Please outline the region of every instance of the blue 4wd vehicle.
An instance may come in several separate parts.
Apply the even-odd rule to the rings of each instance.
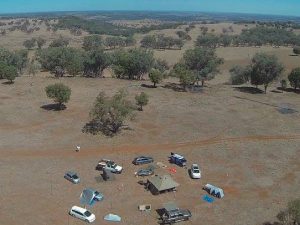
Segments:
[[[171,156],[169,158],[170,163],[172,163],[182,167],[186,166],[186,164],[187,160],[181,155],[171,152]]]

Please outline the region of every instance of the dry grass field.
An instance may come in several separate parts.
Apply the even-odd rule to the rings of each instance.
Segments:
[[[24,76],[17,78],[13,85],[0,84],[0,202],[0,224],[19,225],[49,225],[54,224],[77,225],[85,223],[70,217],[66,214],[72,205],[79,205],[79,196],[84,187],[93,187],[104,194],[104,201],[96,204],[91,210],[97,217],[95,224],[108,224],[102,217],[109,213],[121,215],[123,225],[158,224],[156,210],[168,201],[175,201],[180,207],[190,209],[193,215],[189,224],[197,225],[201,224],[214,225],[228,224],[241,225],[259,225],[267,221],[274,221],[277,213],[286,207],[287,202],[300,195],[300,126],[300,108],[299,93],[277,91],[278,83],[272,84],[267,94],[251,94],[246,86],[239,88],[224,84],[229,80],[229,69],[234,65],[245,65],[256,52],[267,52],[277,55],[286,68],[285,75],[293,68],[300,65],[300,57],[290,56],[292,48],[217,48],[217,54],[225,59],[218,76],[209,82],[201,93],[182,92],[171,89],[169,84],[178,83],[173,79],[166,80],[155,89],[143,87],[142,84],[150,84],[150,81],[129,81],[110,78],[94,79],[71,77],[56,79],[47,73],[40,73],[35,76]],[[96,97],[101,90],[111,96],[122,87],[129,92],[128,98],[134,101],[134,96],[142,91],[146,92],[150,97],[150,101],[143,112],[136,112],[135,118],[127,123],[131,130],[124,130],[117,136],[110,138],[100,135],[95,136],[82,133],[81,129],[89,119],[89,112]],[[172,178],[181,184],[177,192],[153,196],[137,183],[140,179],[133,176],[138,167],[131,164],[133,158],[140,155],[152,155],[156,162],[162,162],[169,167],[160,169],[159,173],[169,173],[169,168],[174,167],[168,163],[168,156],[171,151],[180,153],[186,156],[189,166],[193,163],[198,163],[202,171],[202,180],[190,180],[187,169],[179,168]],[[52,103],[46,96],[44,89],[47,85],[60,81],[72,88],[72,95],[65,111],[47,111],[41,107]],[[124,167],[124,173],[117,175],[115,181],[104,182],[99,177],[99,172],[95,171],[95,164],[102,158],[113,159]],[[207,182],[224,188],[225,198],[210,204],[203,201],[202,197],[205,193],[202,188]],[[22,48],[22,42],[28,35],[16,32],[0,38],[0,45],[12,49]],[[170,65],[177,63],[185,49],[192,47],[192,41],[185,45],[182,51],[177,50],[155,51],[155,56],[167,60]],[[62,32],[70,37],[74,46],[78,46],[83,37],[74,37],[66,31],[59,31],[51,35],[42,30],[36,36],[43,35],[49,41]],[[82,179],[81,184],[73,185],[62,177],[67,170],[76,170]],[[137,208],[141,204],[152,204],[152,213],[140,213]],[[298,112],[291,114],[283,114],[278,111],[283,107],[290,107]],[[197,28],[191,31],[194,41],[201,29]],[[82,147],[79,153],[74,152],[77,143]],[[176,33],[167,29],[166,34]]]

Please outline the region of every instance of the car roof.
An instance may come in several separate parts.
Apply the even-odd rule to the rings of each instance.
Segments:
[[[145,156],[140,156],[138,157],[135,158],[137,159],[145,158],[148,159],[153,157]]]
[[[172,156],[181,160],[181,159],[184,160],[185,159],[184,156],[174,153]]]
[[[72,209],[73,210],[75,210],[82,213],[85,213],[87,210],[83,208],[77,206],[73,206]]]
[[[77,175],[77,173],[73,171],[69,171],[65,173],[68,174],[72,176],[73,175]]]

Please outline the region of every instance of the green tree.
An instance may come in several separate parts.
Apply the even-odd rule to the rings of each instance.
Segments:
[[[196,47],[201,47],[216,48],[220,42],[220,38],[217,36],[213,34],[205,34],[207,35],[202,35],[198,36],[198,37],[195,43]]]
[[[85,56],[84,65],[84,74],[85,76],[94,77],[101,77],[103,74],[104,69],[105,69],[111,65],[111,58],[110,54],[106,53],[103,49],[97,49],[88,52],[86,58]]]
[[[15,66],[7,65],[5,66],[1,69],[2,71],[1,70],[2,76],[3,78],[9,80],[11,84],[12,84],[16,77],[18,76],[17,69]]]
[[[264,85],[265,94],[266,93],[268,85],[281,75],[284,69],[283,65],[279,62],[277,57],[268,55],[269,54],[263,53],[258,53],[253,57],[251,65],[251,70],[250,74],[251,80],[251,84],[252,84],[256,86],[260,85]]]
[[[39,36],[36,40],[37,45],[40,50],[46,43],[46,40],[40,37]]]
[[[117,78],[136,79],[141,79],[143,75],[149,72],[153,66],[155,61],[154,59],[153,52],[145,49],[135,48],[136,49],[131,49],[126,51],[124,50],[117,51],[113,56],[113,69],[115,74]]]
[[[197,79],[195,73],[187,68],[185,65],[180,64],[176,64],[171,72],[171,76],[173,76],[179,78],[179,81],[185,91],[187,86],[192,85],[196,82]]]
[[[299,55],[300,53],[300,46],[295,46],[293,49],[293,53],[297,55]]]
[[[225,47],[227,47],[231,45],[232,41],[232,37],[228,35],[224,35],[222,34],[219,39],[220,43],[221,44]]]
[[[29,50],[34,48],[36,44],[36,39],[35,38],[31,38],[33,39],[26,40],[23,42],[23,46]]]
[[[97,35],[91,35],[93,36],[88,36],[84,37],[83,45],[83,49],[87,51],[95,50],[96,49],[101,48],[103,44],[101,36]]]
[[[139,93],[141,94],[135,96],[136,103],[139,107],[139,110],[142,111],[143,111],[143,106],[146,106],[148,104],[149,100],[149,98],[147,94],[143,92]]]
[[[11,61],[10,63],[16,67],[19,73],[22,73],[24,68],[26,68],[27,65],[29,60],[28,59],[28,50],[22,49],[23,50],[18,50],[13,53],[15,54],[12,54]]]
[[[223,59],[222,58],[218,58],[216,54],[215,49],[201,48],[194,48],[196,49],[191,49],[186,51],[184,54],[183,59],[183,63],[186,67],[189,70],[193,71],[196,77],[196,82],[202,81],[202,87],[204,84],[205,80],[209,80],[213,78],[219,72],[217,67],[223,63]]]
[[[118,132],[124,125],[125,121],[131,117],[133,111],[133,107],[132,103],[125,99],[127,95],[124,91],[120,91],[112,97],[107,97],[104,92],[100,92],[98,96],[90,113],[91,120],[83,129],[84,132],[88,132],[94,134],[101,132],[106,135],[112,136]]]
[[[75,76],[83,72],[84,68],[84,62],[85,56],[82,51],[76,49],[70,48],[66,56],[67,60],[65,67],[65,68],[68,72],[69,75]]]
[[[151,81],[152,82],[154,87],[156,88],[156,84],[158,84],[163,80],[164,76],[162,72],[160,70],[152,69],[149,74],[149,77]]]
[[[157,43],[156,43],[157,41],[155,35],[147,35],[141,40],[140,44],[141,42],[141,47],[148,48],[156,48]]]
[[[300,88],[300,67],[293,69],[289,75],[288,78],[291,86],[296,90],[298,88]]]
[[[170,68],[166,60],[160,59],[156,59],[154,63],[154,64],[153,68],[158,70],[162,73],[163,73],[168,70],[170,69]]]
[[[48,85],[45,89],[48,98],[49,98],[53,99],[55,103],[57,103],[60,110],[64,108],[64,103],[66,103],[69,101],[71,94],[71,89],[67,86],[61,83],[55,83],[57,84]]]
[[[136,43],[136,41],[133,36],[128,36],[130,37],[125,38],[124,43],[125,41],[125,46],[134,46]]]
[[[107,37],[105,40],[105,46],[110,49],[113,48],[111,49],[115,49],[117,47],[121,47],[125,46],[125,40],[124,42],[123,38],[119,37]]]
[[[236,85],[240,85],[245,83],[249,81],[249,67],[235,66],[234,67],[230,69],[231,79],[230,77],[231,83],[231,84]]]
[[[0,61],[0,79],[4,79],[4,73],[5,69],[7,66],[8,65],[4,62]]]
[[[56,47],[67,47],[69,45],[69,41],[68,39],[61,36],[59,38],[54,40],[50,43],[49,47],[53,48]]]
[[[62,76],[67,72],[72,75],[76,75],[82,71],[83,71],[84,52],[82,50],[73,48],[59,47],[54,47],[56,48],[51,48],[43,49],[38,52],[38,60],[40,63],[43,69],[50,71],[50,72],[55,74],[56,77]]]

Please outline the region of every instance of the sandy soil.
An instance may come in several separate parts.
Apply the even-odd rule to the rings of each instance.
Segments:
[[[284,115],[279,113],[276,107],[286,103],[300,111],[299,95],[292,93],[276,93],[270,92],[266,95],[243,93],[229,86],[214,84],[208,84],[203,93],[183,93],[160,87],[156,89],[141,88],[141,83],[149,82],[134,82],[106,79],[63,78],[59,80],[72,88],[72,98],[66,110],[61,112],[47,111],[39,107],[51,103],[44,94],[44,86],[58,81],[55,79],[40,75],[36,77],[19,77],[14,85],[2,85],[0,91],[1,104],[0,143],[0,162],[2,213],[0,224],[37,224],[82,224],[82,222],[68,217],[67,212],[72,205],[78,205],[80,192],[85,187],[93,187],[104,193],[106,199],[91,209],[102,224],[102,217],[111,211],[124,217],[122,224],[157,224],[157,215],[154,209],[160,208],[167,201],[176,201],[180,207],[189,208],[193,214],[191,224],[197,224],[204,219],[207,224],[222,224],[226,221],[235,224],[260,224],[267,220],[274,220],[274,215],[299,193],[300,171],[299,156],[300,133],[298,121],[299,114]],[[139,91],[144,91],[151,96],[150,103],[143,112],[137,112],[136,118],[129,123],[132,130],[122,132],[119,136],[112,138],[82,134],[81,129],[88,120],[88,113],[93,101],[101,89],[112,95],[118,88],[127,88],[131,100]],[[186,155],[189,163],[199,163],[203,172],[203,178],[195,182],[189,178],[186,169],[179,168],[173,176],[181,185],[176,193],[153,196],[140,186],[133,174],[137,168],[131,164],[133,157],[142,154],[151,155],[158,161],[165,163],[168,167],[163,173],[169,173],[169,167],[175,167],[167,162],[167,157],[172,150]],[[116,181],[102,182],[94,168],[98,160],[103,157],[113,159],[125,167],[123,174],[117,176]],[[211,205],[202,201],[201,196],[206,193],[200,189],[206,182],[224,187],[226,198],[217,201]],[[82,178],[82,184],[72,185],[62,178],[66,170],[76,170]],[[153,208],[151,214],[142,214],[138,212],[137,205],[151,203]],[[73,151],[76,144],[80,144],[83,150],[78,154]]]

